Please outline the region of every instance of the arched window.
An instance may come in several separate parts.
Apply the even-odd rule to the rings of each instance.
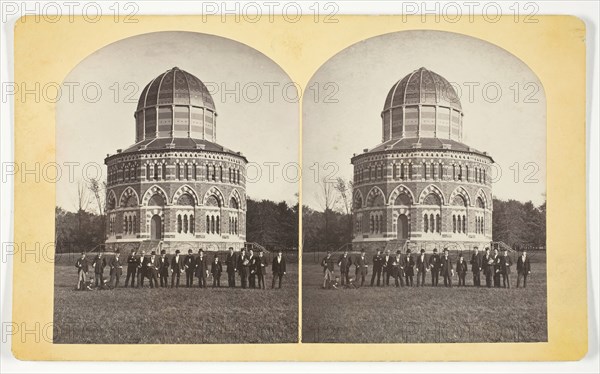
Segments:
[[[177,163],[176,164],[176,177],[178,180],[181,179],[181,166],[179,162]]]
[[[435,180],[436,177],[435,172],[435,166],[433,162],[432,162],[430,166],[431,178]]]
[[[436,225],[437,233],[441,233],[441,218],[440,214],[437,214],[436,217]]]
[[[462,179],[462,175],[463,171],[462,169],[462,165],[459,165],[459,169],[458,180],[461,181]]]
[[[240,180],[240,178],[241,174],[239,169],[238,168],[237,173],[236,183],[240,183],[241,178]]]
[[[443,169],[443,165],[441,162],[439,165],[439,171],[438,173],[440,181],[442,178],[443,180],[444,174]]]
[[[453,180],[456,180],[457,179],[456,170],[456,165],[453,164],[452,166],[453,174]]]
[[[408,179],[411,180],[413,179],[413,165],[411,162],[408,166]]]
[[[405,178],[405,167],[404,163],[401,163],[400,166],[400,177],[403,181]]]
[[[219,234],[220,234],[220,218],[218,215],[216,218],[216,233]]]
[[[209,234],[210,232],[210,217],[208,214],[206,217],[206,233]]]
[[[422,171],[422,178],[425,179],[427,178],[427,164],[424,162],[422,165],[423,170]]]
[[[436,230],[434,216],[433,214],[430,214],[430,223],[431,229],[429,230],[433,233],[437,231]]]
[[[216,181],[216,166],[214,165],[212,165],[212,181]]]
[[[152,179],[151,176],[151,168],[149,164],[147,164],[146,167],[146,178],[147,180],[151,180]]]
[[[235,230],[234,234],[238,235],[238,219],[236,216],[234,219],[234,232]]]
[[[465,179],[468,183],[469,179],[469,167],[467,166],[465,166]]]
[[[210,178],[210,169],[208,163],[206,166],[206,180],[208,181]]]
[[[195,225],[194,216],[192,213],[189,218],[189,232],[192,234],[196,233],[195,232]]]
[[[188,180],[190,179],[190,175],[189,164],[187,163],[185,163],[185,179]]]
[[[154,164],[154,180],[158,180],[159,178],[159,169],[158,164]]]
[[[177,232],[180,233],[182,232],[182,219],[181,215],[177,215]]]
[[[393,171],[393,179],[396,179],[397,177],[397,166],[395,163],[392,165]]]
[[[379,225],[380,224],[379,220],[379,216],[376,216],[375,219],[375,233],[379,233],[380,232],[380,228]]]
[[[220,183],[221,182],[223,182],[223,170],[222,166],[219,166]]]
[[[453,215],[453,233],[456,233],[457,229],[457,224],[456,217],[457,216]]]
[[[483,171],[482,179],[482,183],[484,183],[485,185],[486,181],[486,173],[485,169],[481,170]]]
[[[215,234],[215,217],[213,216],[211,216],[211,233]]]
[[[427,233],[429,229],[428,215],[426,214],[425,213],[423,217],[424,227],[424,232],[426,232]]]
[[[165,180],[167,179],[167,167],[165,163],[163,163],[162,166],[162,179]]]
[[[185,215],[183,217],[183,231],[184,233],[188,233],[188,217],[189,216]]]
[[[193,180],[197,180],[197,166],[198,165],[194,164],[192,166],[192,178]]]
[[[374,233],[375,224],[374,223],[374,218],[372,215],[370,218],[370,232],[373,233]]]
[[[132,233],[136,233],[138,230],[138,226],[137,217],[135,214],[133,217],[133,220]]]

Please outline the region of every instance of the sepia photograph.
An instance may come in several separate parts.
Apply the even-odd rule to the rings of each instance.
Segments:
[[[268,84],[274,91],[290,84],[290,79],[277,64],[253,48],[225,38],[190,32],[158,32],[131,37],[106,46],[79,63],[65,78],[65,83],[87,88],[79,99],[57,103],[56,152],[59,164],[73,164],[85,171],[79,180],[61,180],[56,187],[56,250],[54,300],[54,343],[133,344],[277,343],[290,343],[298,341],[298,184],[262,176],[260,167],[268,162],[297,163],[298,104],[276,94],[267,95]],[[270,147],[263,147],[268,136]]]
[[[308,85],[332,87],[330,101],[303,100],[303,163],[320,172],[303,179],[303,290],[302,341],[309,343],[412,343],[547,342],[545,161],[546,157],[546,106],[544,90],[535,74],[520,60],[503,49],[482,40],[449,32],[427,31],[408,31],[382,35],[354,44],[323,63]]]

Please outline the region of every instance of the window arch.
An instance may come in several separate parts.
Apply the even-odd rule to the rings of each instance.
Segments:
[[[422,168],[423,168],[422,173],[422,178],[425,179],[427,178],[427,164],[424,162],[423,161]]]
[[[423,218],[424,226],[424,232],[426,232],[427,233],[429,229],[429,225],[428,216],[427,214],[424,214]]]
[[[150,164],[146,164],[146,179],[148,180],[152,180],[151,175],[151,168]]]

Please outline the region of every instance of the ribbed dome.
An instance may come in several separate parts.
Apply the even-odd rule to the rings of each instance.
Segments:
[[[393,139],[416,138],[435,138],[462,141],[462,109],[459,98],[451,84],[443,77],[422,67],[405,76],[392,86],[388,94],[381,114],[382,120],[382,142]]]
[[[136,120],[136,143],[147,139],[164,138],[192,138],[216,142],[216,119],[217,115],[214,102],[207,88],[202,81],[193,75],[176,67],[174,67],[158,76],[145,86],[139,98],[137,109],[134,116]]]
[[[450,83],[443,77],[422,67],[407,75],[395,84],[390,90],[386,99],[383,111],[393,107],[404,105],[415,105],[419,104],[430,105],[439,105],[456,108],[462,110],[460,101],[456,92]]]
[[[205,107],[215,111],[215,107],[214,102],[207,88],[202,81],[193,75],[176,67],[169,70],[153,79],[143,90],[139,99],[137,109],[139,110],[143,108],[159,105],[190,105],[198,107]]]

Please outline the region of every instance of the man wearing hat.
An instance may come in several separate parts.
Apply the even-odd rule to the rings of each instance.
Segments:
[[[143,287],[144,279],[146,276],[146,266],[147,266],[146,262],[147,260],[145,256],[145,252],[142,250],[139,255],[136,261],[137,273],[137,287]]]
[[[176,250],[175,252],[175,256],[172,258],[171,263],[171,273],[172,271],[171,280],[171,288],[175,287],[174,286],[178,288],[180,283],[180,276],[183,271],[183,261],[180,255],[180,250]],[[176,283],[175,285],[175,281],[176,279]]]
[[[94,269],[95,283],[96,288],[104,289],[104,275],[103,277],[105,267],[107,266],[106,261],[101,252],[99,252],[94,261],[92,265]]]
[[[159,263],[157,258],[156,257],[156,252],[152,250],[150,257],[147,261],[147,275],[149,279],[151,288],[158,288],[158,269]]]
[[[131,277],[131,287],[135,287],[135,282],[137,270],[137,264],[136,253],[135,249],[132,249],[130,254],[127,259],[127,272],[125,284],[125,287],[128,287],[129,281]]]
[[[229,253],[227,254],[226,261],[227,269],[226,269],[228,277],[228,285],[231,289],[235,287],[235,274],[237,270],[237,257],[235,253],[234,254],[234,249],[233,247],[229,247]]]
[[[349,280],[349,271],[352,264],[351,258],[349,257],[347,249],[343,254],[338,261],[338,265],[340,269],[341,277],[341,285],[344,286]]]
[[[382,267],[384,282],[385,286],[389,286],[389,280],[392,275],[396,270],[395,269],[394,260],[391,255],[390,257],[390,251],[388,250],[390,249],[386,250],[382,260]]]
[[[440,262],[440,257],[436,248],[433,249],[433,254],[430,256],[429,261],[429,268],[431,272],[432,285],[433,287],[437,287],[439,282]]]
[[[444,286],[452,288],[452,279],[454,272],[453,266],[451,260],[449,256],[449,251],[446,247],[443,252],[443,255],[440,261],[440,270],[444,280]]]
[[[188,253],[189,254],[185,257],[184,262],[184,268],[186,275],[186,288],[192,287],[193,285],[194,280],[195,266],[196,262],[193,254],[193,250],[189,248]]]
[[[500,288],[501,286],[501,275],[502,257],[500,256],[497,248],[495,248],[492,257],[491,257],[493,261],[493,279],[494,287],[496,288]]]
[[[468,270],[468,266],[466,262],[463,257],[462,253],[459,254],[459,259],[456,264],[456,271],[458,275],[458,286],[466,286],[466,281],[465,283],[466,275],[466,274]]]
[[[477,246],[474,247],[474,252],[471,258],[470,265],[471,263],[473,278],[473,285],[477,287],[481,287],[481,282],[480,275],[483,265],[481,255],[480,257],[479,251]]]
[[[366,255],[364,247],[363,249],[362,247],[360,255],[356,261],[355,260],[356,272],[356,278],[357,282],[360,278],[360,286],[361,288],[364,284],[366,275],[367,275],[368,271],[368,266],[366,262]]]
[[[240,276],[241,284],[241,285],[243,289],[247,288],[249,262],[247,257],[245,248],[241,248],[240,253],[238,256],[237,261],[238,261],[237,266],[238,271]]]
[[[407,286],[413,287],[414,268],[415,264],[413,257],[411,254],[411,251],[408,247],[406,250],[406,255],[402,257],[402,266],[404,269],[406,287]]]
[[[166,252],[163,248],[160,252],[160,258],[158,259],[159,267],[158,276],[160,280],[160,286],[164,288],[164,287],[168,287],[169,266],[169,262],[167,257],[166,256]]]
[[[523,288],[526,288],[526,284],[527,278],[531,271],[530,261],[526,251],[524,249],[522,253],[519,257],[517,261],[517,275],[518,273],[517,282],[517,289],[520,285],[521,277],[523,280]]]
[[[258,288],[261,289],[265,289],[265,281],[264,276],[266,272],[266,268],[268,267],[268,262],[266,258],[262,249],[260,249],[258,255],[258,257],[256,265],[256,273],[258,284]]]
[[[395,286],[398,287],[404,287],[404,267],[402,255],[401,250],[397,250],[395,257],[391,261],[390,270],[389,268],[388,273],[394,278]]]
[[[484,274],[486,278],[486,287],[491,289],[492,285],[492,279],[494,272],[494,261],[490,255],[490,251],[488,247],[486,247],[485,252],[482,258],[482,265],[484,270]]]
[[[283,276],[286,274],[286,263],[285,259],[282,254],[282,250],[279,249],[276,257],[273,259],[272,266],[273,277],[272,282],[272,289],[275,285],[276,279],[278,279],[278,288],[281,288]]]
[[[428,269],[428,265],[427,258],[425,254],[425,250],[421,248],[420,253],[420,254],[417,258],[416,262],[417,280],[417,287],[421,286],[425,286],[425,281],[426,273]]]
[[[321,265],[323,269],[324,279],[322,288],[329,288],[334,278],[334,269],[335,263],[332,257],[332,251],[328,250],[326,255],[321,262]]]
[[[380,284],[380,283],[383,265],[383,258],[381,255],[381,250],[378,249],[375,255],[373,256],[372,260],[373,268],[371,280],[371,286],[373,286],[375,282],[375,278],[377,278],[377,285],[379,288]]]
[[[122,270],[123,266],[120,257],[120,251],[116,248],[114,257],[111,260],[109,264],[110,270],[110,277],[109,284],[111,287],[118,288],[120,281],[120,277],[122,274]]]
[[[206,280],[209,271],[208,268],[208,262],[203,253],[203,249],[201,247],[198,252],[198,256],[196,260],[195,271],[198,278],[199,288],[207,288]],[[219,285],[220,287],[220,280]]]
[[[250,288],[254,289],[256,288],[257,262],[257,258],[254,254],[253,249],[249,249],[248,259],[249,265],[248,263],[249,277],[249,284]]]
[[[86,256],[85,252],[81,252],[81,257],[77,260],[75,265],[78,270],[78,279],[77,290],[85,290],[88,288],[86,284],[87,282],[87,274],[89,270],[89,265]]]
[[[511,268],[513,264],[513,262],[511,258],[508,253],[508,249],[504,249],[504,250],[503,256],[501,256],[501,266],[500,266],[503,283],[503,287],[506,288],[510,289],[511,288],[510,284],[510,280]]]

